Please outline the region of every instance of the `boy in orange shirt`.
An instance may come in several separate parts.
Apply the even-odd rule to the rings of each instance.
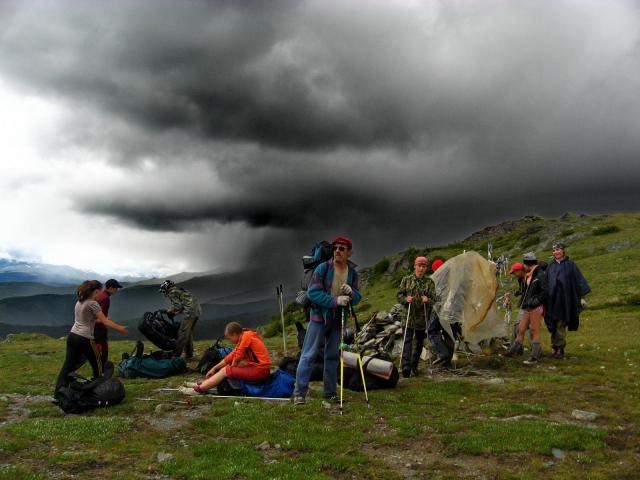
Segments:
[[[185,389],[184,393],[195,394],[201,394],[220,384],[226,377],[230,378],[249,381],[260,381],[269,378],[271,361],[268,351],[263,341],[257,332],[243,328],[238,322],[231,322],[225,326],[225,337],[232,343],[236,344],[236,348],[206,374],[207,379],[194,385],[192,390]]]

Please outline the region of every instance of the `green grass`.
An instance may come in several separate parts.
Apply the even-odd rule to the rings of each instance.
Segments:
[[[509,229],[495,230],[487,240],[470,238],[444,247],[412,247],[386,258],[374,275],[363,274],[368,279],[358,311],[361,325],[376,310],[389,310],[395,302],[395,287],[406,271],[389,272],[390,266],[427,252],[430,257],[450,258],[466,249],[484,250],[489,239],[494,245],[494,255],[506,254],[517,260],[524,252],[523,241],[535,237],[538,258],[549,258],[551,241],[565,239],[568,253],[577,263],[592,286],[579,331],[569,333],[568,358],[561,362],[545,357],[540,365],[526,369],[519,361],[494,356],[461,358],[461,368],[480,369],[483,374],[506,379],[504,384],[488,385],[482,376],[432,375],[401,381],[395,390],[370,392],[371,408],[366,407],[361,393],[346,392],[345,416],[324,408],[316,389],[305,406],[244,401],[196,399],[197,407],[190,409],[176,404],[174,410],[157,414],[154,409],[160,402],[179,398],[178,394],[157,392],[159,387],[179,385],[183,380],[195,378],[192,373],[163,380],[124,379],[127,396],[122,404],[81,416],[65,415],[48,401],[20,395],[49,395],[64,356],[64,341],[40,335],[18,335],[0,346],[0,478],[106,478],[127,479],[170,478],[259,479],[328,479],[332,478],[399,479],[412,475],[417,478],[584,479],[637,478],[637,446],[640,442],[640,269],[630,267],[640,263],[640,215],[627,214],[592,217],[570,215],[566,218],[514,222]],[[266,341],[277,362],[282,355],[280,318],[276,315],[266,327],[273,336]],[[570,417],[574,408],[599,413],[591,426]],[[112,359],[133,348],[132,342],[111,342]],[[285,320],[289,334],[300,314],[291,304],[286,310]],[[155,457],[160,450],[176,456],[174,461],[159,463]],[[552,460],[551,448],[560,448],[568,454],[564,460]],[[596,236],[593,229],[611,225],[620,229]],[[513,279],[503,277],[500,292],[513,289]],[[289,351],[297,352],[295,336],[286,337]],[[543,349],[549,353],[549,334],[543,331]],[[266,440],[272,447],[262,452],[255,447]],[[201,341],[195,345],[201,353],[211,342]],[[534,415],[534,419],[506,420],[521,415]],[[156,399],[151,402],[136,401],[137,396]],[[89,376],[88,366],[80,372]]]
[[[564,450],[580,451],[600,448],[605,445],[602,439],[605,433],[601,429],[562,424],[547,421],[529,420],[507,422],[503,421],[488,420],[475,422],[465,429],[459,432],[445,436],[444,441],[449,447],[449,453],[489,454],[516,453],[520,452],[535,453],[543,455],[551,455],[552,448],[558,448]]]

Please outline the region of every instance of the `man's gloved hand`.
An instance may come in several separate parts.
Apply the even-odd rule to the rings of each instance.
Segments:
[[[353,292],[352,289],[352,287],[347,284],[343,284],[340,288],[340,292],[344,295],[346,295],[351,296]]]
[[[344,307],[348,305],[350,301],[350,297],[346,295],[342,295],[337,297],[337,302],[338,306],[340,306]]]
[[[423,295],[421,298],[422,303],[425,304],[429,302],[429,298],[428,297]]]

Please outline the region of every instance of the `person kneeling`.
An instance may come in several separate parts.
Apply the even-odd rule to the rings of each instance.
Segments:
[[[183,393],[196,394],[204,393],[220,384],[225,378],[229,378],[254,382],[266,380],[270,375],[271,360],[267,349],[263,341],[257,332],[242,327],[239,323],[231,322],[225,326],[225,338],[238,346],[206,374],[206,380],[196,383],[192,389],[185,389]]]

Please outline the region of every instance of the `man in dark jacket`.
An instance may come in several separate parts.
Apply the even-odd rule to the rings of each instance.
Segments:
[[[550,332],[554,358],[560,359],[564,358],[566,342],[566,331],[577,331],[579,326],[579,315],[586,303],[583,297],[591,291],[590,286],[575,263],[570,260],[565,254],[565,245],[560,242],[555,242],[552,247],[553,251],[553,259],[547,268],[546,277],[547,275],[548,294],[546,304],[545,323]]]
[[[544,271],[539,266],[536,256],[533,252],[529,252],[523,255],[523,261],[525,273],[521,286],[522,296],[519,307],[520,308],[518,333],[515,341],[505,356],[517,356],[522,350],[524,336],[527,330],[531,328],[531,354],[529,359],[523,363],[528,364],[534,364],[538,362],[542,355],[540,332],[541,322],[544,310],[544,305],[546,298],[546,280]]]

